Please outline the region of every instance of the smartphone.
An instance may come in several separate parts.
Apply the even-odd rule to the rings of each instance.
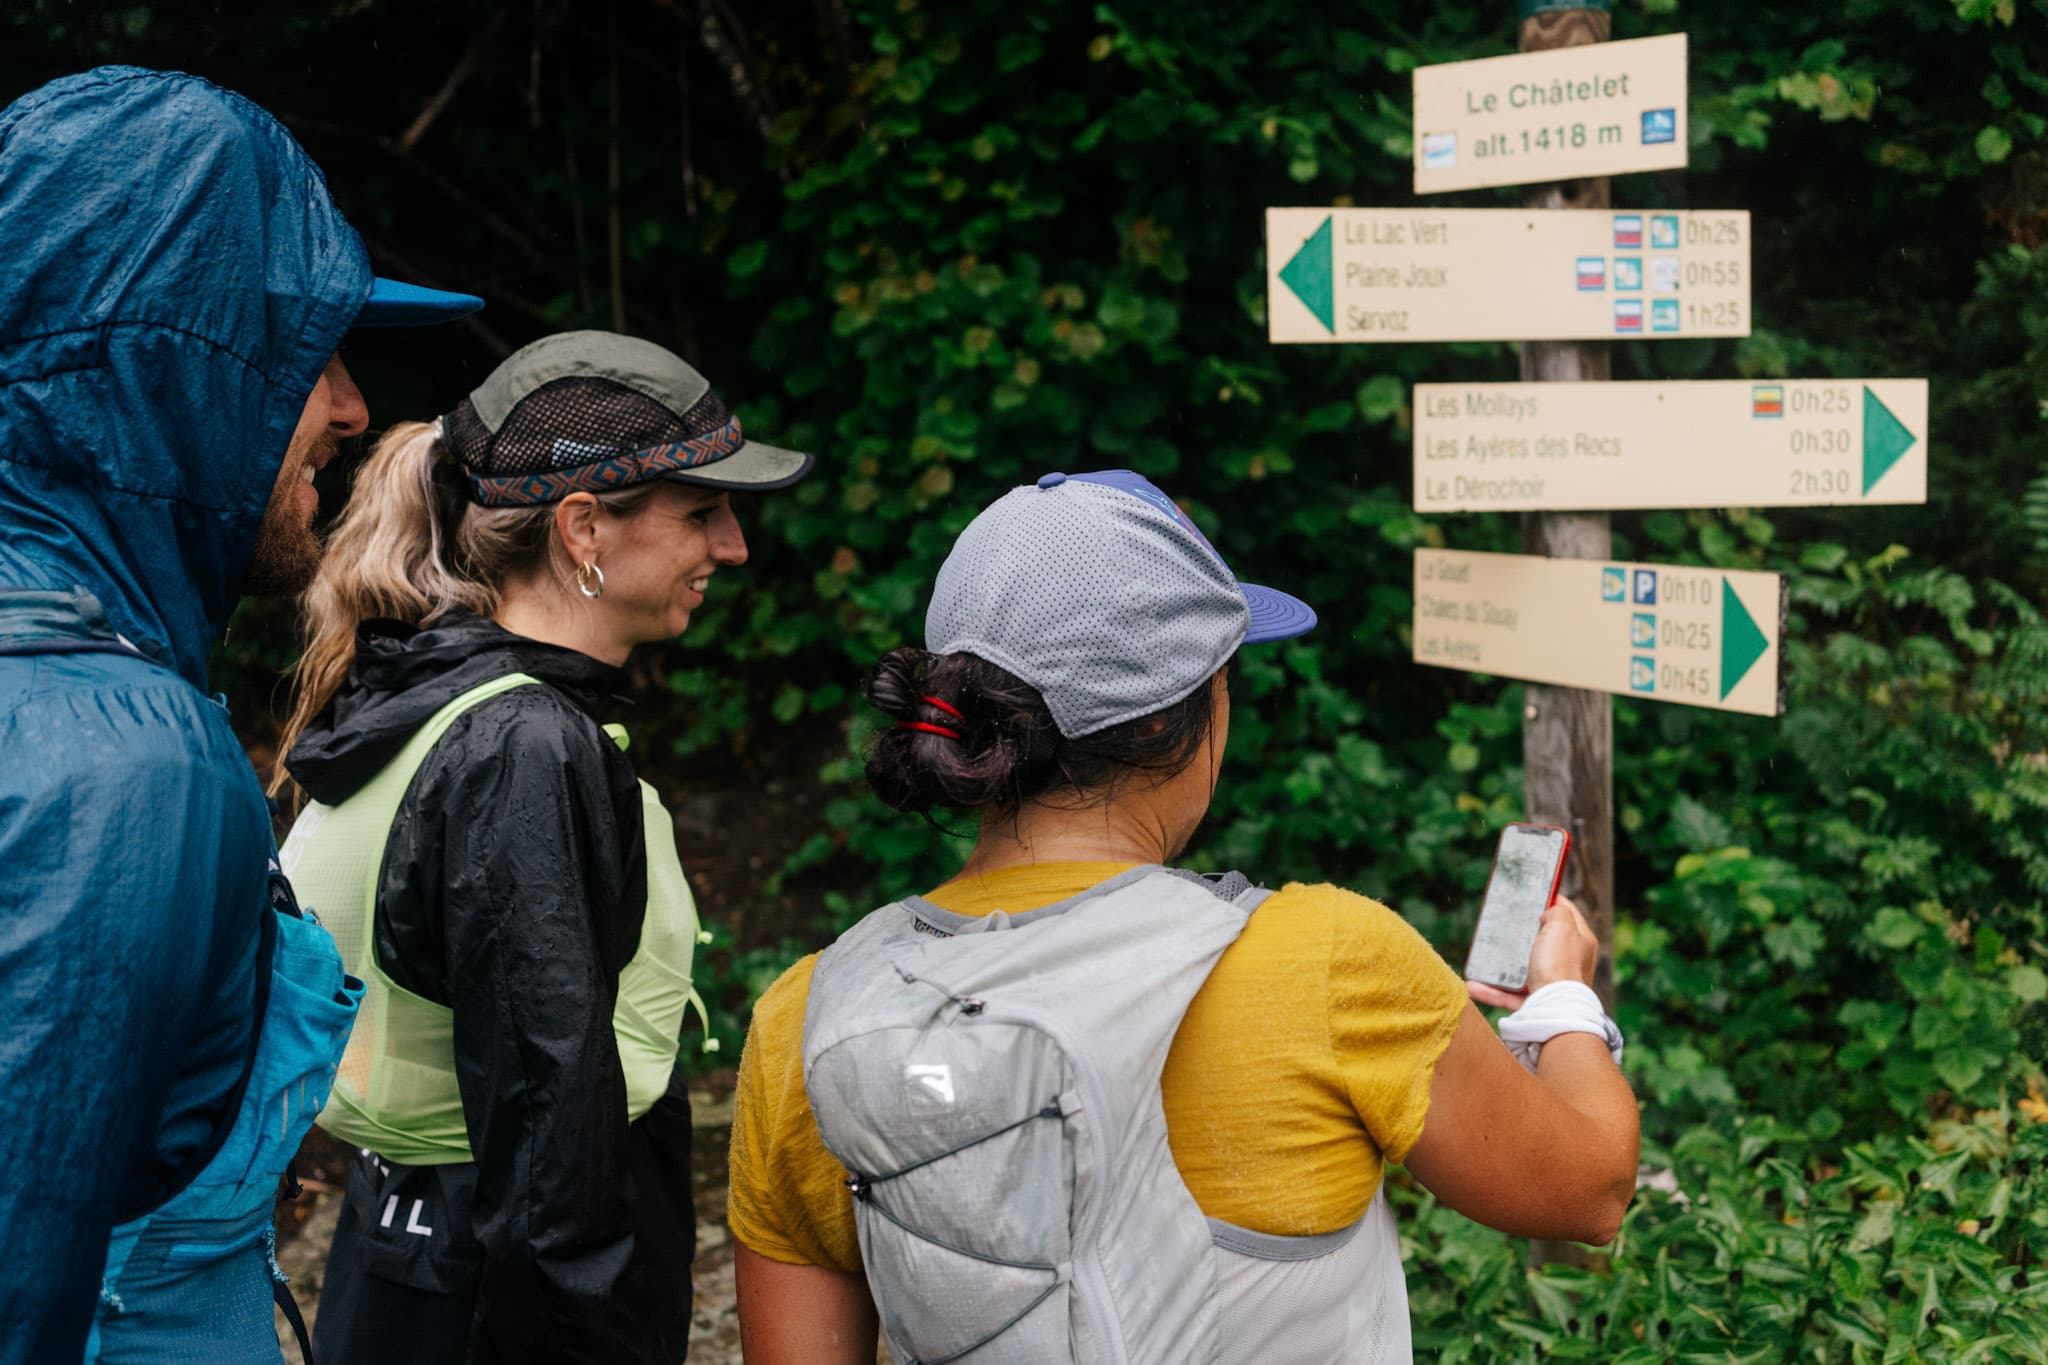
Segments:
[[[1540,917],[1555,897],[1570,844],[1569,832],[1559,827],[1516,822],[1505,827],[1501,833],[1464,973],[1466,979],[1519,992],[1526,984],[1530,954],[1540,926]]]

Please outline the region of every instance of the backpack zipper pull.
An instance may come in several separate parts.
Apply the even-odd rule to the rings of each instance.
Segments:
[[[957,995],[941,983],[917,976],[892,962],[890,966],[904,983],[914,985],[921,984],[939,992],[949,1001],[957,1005],[963,1014],[972,1017],[981,1015],[986,1008],[986,1000]]]

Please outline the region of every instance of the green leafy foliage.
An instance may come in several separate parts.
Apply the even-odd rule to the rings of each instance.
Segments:
[[[1637,1199],[1605,1268],[1527,1267],[1519,1243],[1481,1230],[1416,1190],[1402,1193],[1417,1351],[1440,1361],[1769,1362],[1794,1360],[2036,1362],[2048,1358],[2048,1281],[2036,1264],[2048,1227],[2048,1125],[2013,1126],[2008,1112],[1943,1126],[1932,1141],[1892,1138],[1828,1151],[1793,1127],[1765,1119],[1688,1129],[1664,1152],[1648,1153],[1666,1177]]]
[[[919,639],[925,594],[955,532],[993,496],[1048,469],[1137,468],[1180,497],[1236,567],[1320,606],[1318,632],[1238,659],[1225,781],[1191,860],[1279,881],[1331,879],[1386,899],[1458,959],[1499,824],[1522,815],[1519,687],[1409,662],[1410,554],[1418,545],[1519,549],[1509,518],[1418,516],[1410,506],[1410,383],[1513,376],[1509,346],[1269,347],[1260,212],[1271,204],[1409,203],[1409,72],[1513,48],[1512,5],[1444,4],[835,0],[521,9],[452,2],[432,27],[393,0],[281,5],[232,32],[211,8],[25,1],[0,18],[0,91],[110,57],[197,68],[289,115],[388,268],[490,295],[483,332],[357,344],[349,356],[383,417],[442,412],[503,347],[555,326],[620,324],[696,356],[754,433],[822,455],[808,483],[743,508],[756,558],[719,579],[687,637],[636,662],[635,761],[669,794],[716,941],[700,955],[723,1065],[733,1061],[750,1002],[784,965],[880,900],[948,877],[967,839],[883,809],[860,783],[861,677],[881,651]],[[1617,9],[1617,37],[1690,33],[1691,169],[1616,181],[1616,203],[1751,209],[1756,327],[1744,341],[1618,344],[1616,378],[1927,375],[1933,383],[1927,507],[1616,514],[1618,555],[1786,574],[1786,715],[1774,720],[1615,702],[1619,1014],[1645,1119],[1646,1156],[1686,1198],[1646,1192],[1604,1267],[1525,1271],[1520,1247],[1401,1189],[1418,1339],[1442,1360],[2041,1360],[2048,1025],[2048,478],[2040,441],[2048,372],[2048,10],[2042,0],[1855,0],[1829,6],[1651,2]],[[273,678],[289,656],[282,612],[255,608],[237,628],[219,671],[260,751]],[[468,43],[478,55],[464,87],[410,152],[394,151]]]

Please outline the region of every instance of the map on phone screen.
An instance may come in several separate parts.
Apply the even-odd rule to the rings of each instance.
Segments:
[[[1466,978],[1519,991],[1526,984],[1529,955],[1556,883],[1564,836],[1560,830],[1516,824],[1503,830],[1466,966]]]

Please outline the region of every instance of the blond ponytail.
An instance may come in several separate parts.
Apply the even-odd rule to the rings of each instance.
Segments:
[[[452,565],[440,514],[434,467],[440,454],[436,424],[404,421],[383,435],[354,481],[349,502],[330,535],[318,574],[302,598],[304,647],[293,673],[293,706],[280,738],[273,795],[289,777],[283,761],[303,730],[340,688],[354,659],[356,628],[365,619],[384,616],[422,625],[453,606],[487,613],[497,604],[494,590],[458,572]]]
[[[385,433],[358,474],[305,597],[305,648],[291,674],[291,713],[276,744],[276,776],[269,781],[272,797],[290,779],[284,762],[309,721],[333,701],[356,658],[356,626],[379,615],[421,626],[457,607],[485,616],[497,608],[499,575],[472,575],[456,567],[468,558],[451,545],[440,512],[440,488],[433,473],[442,456],[439,427],[431,422],[401,422]],[[544,538],[554,508],[511,508],[505,512],[463,507],[463,523],[476,514],[534,524]]]
[[[342,688],[354,659],[357,628],[364,620],[386,617],[425,627],[457,608],[488,617],[498,609],[506,581],[541,568],[559,543],[554,533],[555,504],[493,508],[458,499],[459,510],[443,511],[443,481],[465,477],[443,447],[438,423],[402,422],[384,433],[355,479],[348,504],[332,530],[316,577],[302,598],[304,647],[292,674],[293,702],[278,742],[278,760],[269,792],[275,795],[289,779],[285,761],[302,732]],[[659,484],[651,482],[594,496],[607,513],[632,516],[648,502]]]

